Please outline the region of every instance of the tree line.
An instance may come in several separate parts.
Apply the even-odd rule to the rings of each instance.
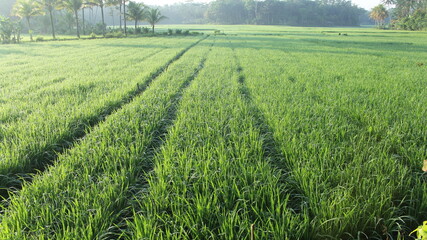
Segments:
[[[386,19],[391,18],[390,27],[398,29],[413,30],[427,29],[427,0],[385,0],[369,12],[356,6],[349,0],[216,0],[209,3],[197,3],[190,1],[182,3],[151,8],[143,4],[127,0],[2,0],[4,8],[0,10],[0,14],[7,14],[3,9],[8,7],[12,8],[11,15],[19,17],[25,24],[21,25],[17,19],[9,18],[0,16],[0,35],[2,42],[19,40],[20,30],[27,29],[32,41],[33,24],[38,31],[46,33],[50,32],[55,39],[55,32],[70,34],[74,32],[79,37],[81,32],[86,33],[106,34],[107,26],[114,26],[119,25],[119,30],[126,35],[130,31],[138,32],[138,22],[145,21],[151,24],[153,33],[155,24],[161,20],[167,23],[189,24],[193,23],[198,24],[214,23],[219,24],[254,24],[277,25],[306,26],[357,26],[361,24],[371,24],[369,17],[374,20],[378,27],[382,28],[386,27]],[[126,21],[131,21],[135,24],[133,30],[126,26]],[[169,17],[166,21],[160,11]]]
[[[348,0],[245,0],[218,0],[205,4],[189,2],[164,6],[160,8],[166,15],[170,17],[168,23],[181,23],[185,24],[194,23],[237,24],[283,25],[300,26],[359,26],[367,11],[354,5]]]
[[[358,26],[360,22],[359,17],[366,11],[354,5],[351,1],[345,0],[293,0],[285,1],[267,0],[263,1],[247,0],[216,0],[210,4],[205,15],[212,22],[223,24],[256,24],[279,25],[308,26]]]
[[[383,0],[382,3],[373,8],[369,16],[376,21],[378,28],[386,28],[386,18],[391,17],[390,27],[395,29],[410,30],[427,30],[427,0]],[[388,11],[386,6],[387,6],[392,7]]]
[[[162,15],[159,9],[155,8],[151,8],[141,3],[124,0],[17,0],[12,9],[11,15],[17,17],[21,20],[25,21],[31,41],[33,41],[32,18],[39,16],[48,15],[52,36],[55,40],[56,36],[56,31],[55,27],[57,24],[55,20],[55,12],[66,12],[65,16],[68,16],[67,22],[70,22],[70,28],[75,28],[75,33],[79,39],[81,30],[85,35],[85,10],[99,7],[101,14],[101,22],[97,24],[98,28],[105,37],[106,31],[105,15],[104,11],[106,7],[114,7],[120,10],[118,16],[120,24],[119,29],[126,35],[128,29],[126,25],[126,21],[134,21],[136,33],[138,21],[146,21],[151,25],[153,34],[155,25],[166,17]],[[19,41],[19,36],[13,36],[16,32],[20,32],[21,28],[20,22],[7,17],[0,16],[0,30],[2,42]],[[43,20],[41,17],[39,20]]]

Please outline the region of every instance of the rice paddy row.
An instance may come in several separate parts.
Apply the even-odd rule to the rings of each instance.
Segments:
[[[90,239],[107,237],[114,234],[115,224],[119,224],[124,213],[129,206],[131,198],[131,190],[129,186],[133,185],[139,174],[144,171],[149,171],[151,163],[146,155],[156,138],[156,134],[173,119],[166,119],[177,103],[179,94],[188,84],[195,72],[199,71],[200,63],[205,58],[210,46],[206,42],[188,50],[183,58],[171,64],[167,70],[154,81],[144,92],[93,129],[90,134],[68,151],[60,156],[54,165],[45,171],[42,175],[36,176],[31,184],[26,184],[19,194],[10,201],[10,205],[4,214],[1,225],[0,238],[5,239]]]
[[[198,39],[185,39],[180,42],[164,40],[164,46],[156,45],[152,48],[147,47],[154,43],[145,43],[146,48],[142,48],[138,51],[120,42],[110,45],[105,56],[101,53],[98,60],[88,58],[88,64],[82,63],[81,52],[66,57],[58,55],[56,61],[66,60],[64,65],[58,64],[58,68],[52,71],[51,61],[44,65],[37,63],[37,58],[30,63],[44,69],[37,71],[38,77],[29,77],[25,82],[17,83],[17,85],[36,82],[47,86],[34,90],[35,86],[22,89],[15,89],[15,87],[4,88],[5,99],[2,105],[3,118],[0,135],[2,138],[0,156],[0,187],[5,188],[19,186],[20,180],[14,176],[32,172],[36,169],[41,169],[56,158],[57,152],[61,152],[72,145],[79,138],[85,135],[85,132],[134,96],[143,90],[144,86],[154,78]],[[112,62],[111,55],[114,49],[116,58]],[[63,77],[58,80],[58,75]]]

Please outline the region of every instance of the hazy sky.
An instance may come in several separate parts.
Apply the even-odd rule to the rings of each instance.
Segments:
[[[381,0],[352,0],[353,4],[359,5],[358,6],[366,9],[369,10],[375,6],[379,4],[380,4]],[[149,5],[161,5],[177,3],[177,2],[181,2],[192,1],[190,0],[138,0],[139,2],[143,2]],[[208,2],[213,0],[192,0],[195,2]]]

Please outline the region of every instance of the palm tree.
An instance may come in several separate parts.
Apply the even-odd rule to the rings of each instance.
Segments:
[[[120,6],[115,8],[119,10],[119,17],[120,29],[122,29],[122,0],[106,0],[106,5],[109,6],[118,6],[116,5]]]
[[[94,5],[88,0],[83,0],[82,3],[82,31],[84,36],[85,34],[85,13],[84,9],[86,8],[90,8]]]
[[[146,12],[145,7],[143,4],[130,1],[128,5],[128,12],[126,15],[126,16],[129,20],[133,20],[135,23],[135,33],[136,35],[137,23],[137,22],[144,19],[146,14],[144,13]]]
[[[152,27],[152,31],[154,34],[154,30],[155,24],[156,24],[162,20],[166,19],[167,17],[161,15],[159,9],[149,9],[147,13],[146,20]]]
[[[83,1],[81,0],[62,0],[61,5],[65,8],[74,13],[76,21],[77,33],[77,37],[80,38],[79,25],[78,15],[78,11],[83,5]]]
[[[13,8],[13,14],[21,18],[25,18],[27,22],[29,30],[30,40],[33,41],[31,26],[30,19],[33,16],[40,15],[41,13],[38,7],[34,1],[30,0],[21,0],[17,1]]]
[[[410,16],[417,8],[423,7],[427,2],[426,0],[382,0],[383,3],[387,5],[395,5],[395,11],[397,14],[398,18],[402,18]]]
[[[378,27],[379,28],[384,25],[384,20],[388,17],[388,13],[384,5],[380,4],[379,4],[371,10],[370,17],[371,19],[375,20],[376,23]]]
[[[51,25],[52,31],[52,35],[54,39],[56,38],[55,35],[55,30],[53,18],[53,11],[58,5],[58,1],[56,0],[36,0],[36,2],[39,6],[39,7],[48,11],[49,12]]]
[[[126,16],[126,0],[123,0],[123,16]],[[126,37],[127,35],[127,30],[126,21],[126,17],[124,17],[124,33]]]
[[[100,7],[101,11],[102,22],[103,28],[103,35],[105,35],[105,29],[106,27],[104,17],[104,9],[105,1],[103,0],[90,0],[90,4],[91,3],[96,6]]]

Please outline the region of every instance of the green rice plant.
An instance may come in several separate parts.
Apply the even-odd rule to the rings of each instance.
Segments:
[[[308,220],[297,214],[288,206],[289,196],[286,183],[280,182],[281,177],[278,171],[273,170],[269,164],[269,159],[265,158],[262,137],[256,125],[254,113],[239,90],[237,63],[233,57],[233,51],[227,45],[227,40],[217,41],[202,70],[184,95],[174,126],[170,130],[165,143],[155,158],[154,171],[147,175],[147,183],[136,195],[137,203],[133,219],[128,222],[130,230],[125,233],[128,239],[248,239],[251,232],[251,224],[255,226],[255,235],[257,239],[298,239],[308,224]]]
[[[71,63],[63,63],[69,65],[68,70],[61,73],[62,78],[58,78],[58,72],[54,71],[52,75],[57,77],[52,82],[45,83],[39,82],[39,88],[43,83],[48,85],[44,88],[32,92],[33,86],[21,91],[12,87],[8,88],[6,102],[2,104],[5,108],[4,114],[5,122],[1,129],[2,140],[0,144],[0,176],[0,185],[4,188],[10,187],[15,183],[14,174],[29,173],[34,172],[34,169],[42,169],[56,158],[56,152],[61,152],[72,145],[75,140],[85,135],[85,132],[142,90],[143,86],[148,83],[167,67],[171,59],[174,59],[185,51],[188,46],[198,40],[193,38],[181,42],[181,44],[174,42],[175,47],[157,47],[139,52],[134,50],[135,46],[117,43],[109,45],[112,49],[117,48],[126,50],[116,54],[117,58],[123,62],[115,63],[110,58],[98,62],[94,59],[90,64],[83,65],[78,63],[82,57],[70,58]],[[50,66],[46,65],[40,73],[49,72]],[[16,109],[19,113],[7,112],[11,108]],[[39,78],[47,78],[44,74]],[[97,42],[90,41],[90,45]],[[102,53],[99,57],[103,60]],[[37,82],[37,77],[32,79]]]
[[[396,41],[379,49],[369,48],[373,45],[361,38],[348,43],[331,38],[327,40],[301,38],[297,40],[285,37],[256,37],[252,43],[250,37],[246,37],[247,44],[242,44],[237,36],[234,45],[240,59],[248,87],[257,106],[262,110],[284,157],[281,162],[291,170],[290,175],[296,182],[296,186],[307,201],[306,213],[313,227],[306,229],[305,239],[369,238],[395,237],[404,235],[426,214],[425,195],[425,180],[419,175],[421,163],[426,155],[426,119],[420,116],[425,113],[425,88],[418,87],[424,82],[423,71],[414,63],[421,57],[419,53],[402,53],[408,49],[398,48],[403,45]],[[253,43],[262,42],[263,46],[253,49]],[[322,44],[335,41],[343,45]],[[423,46],[415,45],[414,50]]]
[[[93,239],[114,237],[121,222],[129,210],[129,203],[132,186],[141,172],[149,171],[152,165],[149,152],[159,138],[157,134],[171,122],[170,112],[178,102],[180,94],[188,84],[193,74],[199,70],[199,63],[205,56],[209,47],[208,43],[202,43],[188,50],[184,56],[169,66],[167,70],[151,83],[147,90],[113,114],[109,116],[74,147],[58,157],[56,163],[41,174],[35,177],[32,183],[25,184],[20,192],[12,197],[8,207],[5,211],[0,226],[0,239]]]

